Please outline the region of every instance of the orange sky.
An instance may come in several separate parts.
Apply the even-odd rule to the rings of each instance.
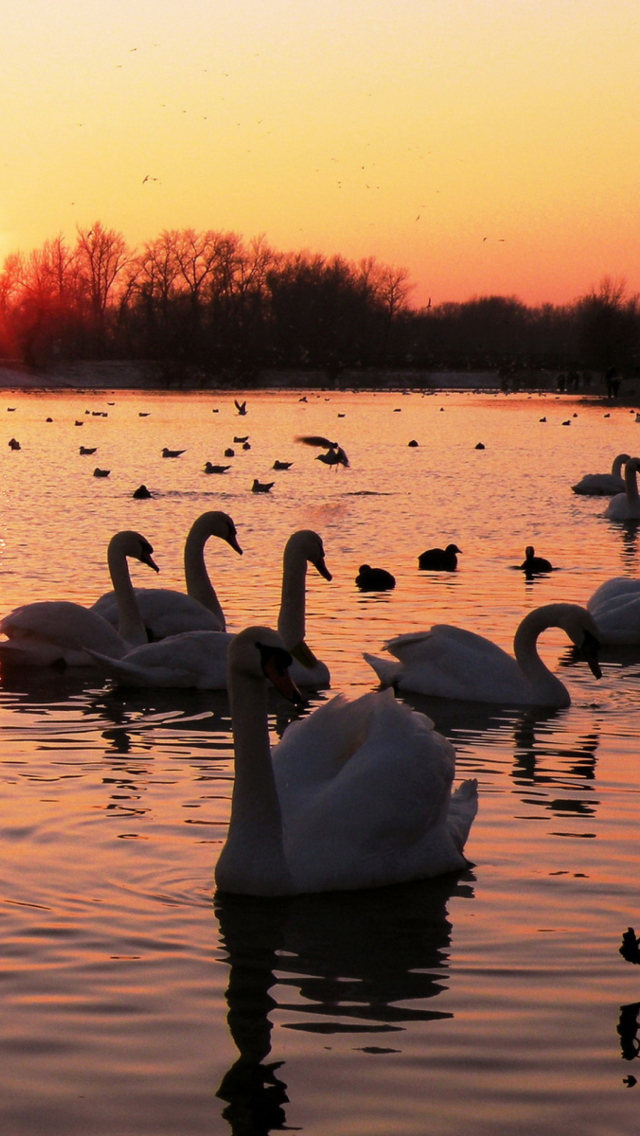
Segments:
[[[304,248],[357,259],[369,256],[408,269],[416,285],[413,302],[463,300],[475,294],[515,294],[527,303],[571,301],[608,274],[640,292],[640,4],[635,0],[236,0],[26,0],[5,8],[0,52],[5,93],[0,188],[0,254],[34,248],[61,232],[74,240],[76,227],[100,220],[136,245],[168,228],[232,230],[249,238],[261,233],[280,251]]]

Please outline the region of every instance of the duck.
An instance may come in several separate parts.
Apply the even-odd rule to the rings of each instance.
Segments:
[[[132,498],[137,499],[148,499],[152,498],[152,495],[148,488],[143,483],[132,493]]]
[[[283,461],[276,459],[272,467],[274,471],[275,470],[280,471],[289,470],[292,466],[294,462]]]
[[[237,538],[236,526],[228,514],[221,511],[208,511],[198,516],[191,526],[184,547],[184,565],[186,593],[171,589],[136,589],[136,598],[147,632],[144,642],[154,642],[182,632],[199,630],[222,631],[226,629],[225,617],[207,570],[204,557],[205,545],[210,537],[215,536],[224,541],[239,555],[243,554]],[[117,620],[116,597],[112,591],[104,593],[91,608],[115,627]]]
[[[146,538],[133,530],[123,530],[113,536],[108,545],[107,560],[117,602],[118,630],[92,609],[70,601],[36,601],[17,608],[0,619],[0,632],[8,638],[0,644],[0,661],[4,664],[23,666],[47,666],[63,664],[67,666],[85,666],[93,663],[87,649],[94,648],[116,658],[123,657],[131,648],[146,642],[147,637],[130,577],[127,560],[133,558],[159,572],[158,567],[152,558],[153,548]]]
[[[434,548],[426,550],[418,557],[419,570],[454,571],[457,569],[457,556],[462,552],[456,544],[450,542],[445,549],[439,548]]]
[[[297,697],[287,669],[291,658],[277,633],[263,626],[249,627],[234,638],[229,649],[229,684],[234,744],[235,775],[228,833],[214,872],[218,892],[270,897],[379,887],[466,869],[469,865],[463,850],[477,810],[477,782],[469,779],[452,794],[456,753],[451,743],[434,730],[432,721],[396,701],[391,691],[366,694],[349,703],[341,694],[291,725],[273,751],[269,745],[267,687],[270,680],[288,699]]]
[[[638,493],[637,474],[640,469],[640,459],[635,457],[627,460],[625,467],[625,491],[612,497],[604,513],[605,518],[619,521],[640,519],[640,497]]]
[[[269,493],[275,483],[276,482],[268,483],[262,483],[256,478],[253,482],[251,489],[252,493]]]
[[[369,591],[390,590],[394,588],[396,584],[395,578],[391,573],[384,569],[380,568],[374,568],[367,564],[363,564],[359,568],[358,574],[355,579],[356,586],[362,591]]]
[[[580,481],[571,487],[574,493],[582,495],[611,496],[625,492],[625,483],[621,475],[622,466],[631,459],[627,453],[617,454],[613,461],[610,473],[588,474],[582,477]]]
[[[93,472],[93,476],[97,478],[105,478],[109,477],[111,470],[103,469],[99,467],[96,467]]]
[[[587,608],[596,623],[600,640],[604,645],[617,646],[640,644],[640,580],[627,577],[613,577],[599,586],[587,602]]]
[[[534,546],[530,545],[525,548],[525,560],[518,566],[519,570],[524,571],[526,576],[530,577],[539,573],[546,573],[554,570],[550,561],[543,557],[536,556]]]
[[[162,458],[177,458],[183,454],[187,449],[177,450],[172,450],[166,447],[163,447],[162,452]]]
[[[80,446],[79,451],[80,455],[93,455],[97,451],[97,447],[88,447]]]
[[[364,658],[374,670],[383,685],[445,699],[501,704],[536,705],[552,708],[568,707],[571,702],[569,691],[559,678],[549,670],[538,654],[537,641],[541,633],[554,626],[564,630],[574,645],[581,649],[595,677],[601,677],[597,654],[600,637],[594,618],[584,607],[570,603],[553,603],[533,609],[520,622],[514,637],[514,657],[485,637],[470,631],[446,624],[434,625],[430,630],[398,636],[383,645],[395,659],[384,659],[365,653]]]
[[[91,657],[120,685],[138,687],[189,688],[202,690],[227,689],[227,655],[233,633],[207,630],[192,630],[137,647],[123,658],[113,659],[94,650]],[[322,541],[319,535],[311,530],[300,530],[289,537],[284,549],[281,603],[278,624],[281,636],[294,657],[291,667],[292,677],[298,684],[310,689],[324,689],[330,686],[329,668],[316,658],[305,642],[305,588],[307,563],[311,563],[324,578],[331,580],[331,575],[326,566]]]

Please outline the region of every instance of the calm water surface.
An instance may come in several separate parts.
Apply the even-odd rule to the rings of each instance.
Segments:
[[[0,899],[3,1013],[0,1114],[6,1136],[211,1136],[296,1130],[319,1136],[575,1133],[636,1136],[640,1122],[640,1062],[637,1058],[640,973],[617,954],[623,929],[640,925],[637,855],[640,812],[640,655],[606,659],[600,683],[570,653],[561,633],[549,632],[542,651],[572,690],[573,706],[552,714],[417,701],[457,746],[457,777],[478,776],[481,806],[466,849],[475,866],[461,876],[366,893],[270,901],[215,899],[212,873],[227,827],[233,773],[227,695],[112,690],[97,671],[4,674],[1,685]],[[283,542],[294,529],[311,526],[322,534],[333,583],[308,575],[307,641],[332,670],[333,689],[356,695],[376,684],[361,651],[379,651],[386,637],[445,621],[476,629],[507,647],[525,611],[552,600],[584,602],[604,578],[637,572],[638,532],[603,519],[605,500],[573,496],[569,486],[586,472],[607,471],[617,452],[640,452],[640,426],[630,411],[538,396],[379,394],[251,394],[246,417],[237,416],[232,396],[99,393],[4,395],[0,400],[2,611],[35,598],[67,598],[90,604],[108,587],[104,549],[114,530],[136,527],[153,543],[163,586],[181,586],[182,544],[191,522],[204,510],[221,507],[234,516],[244,557],[212,539],[207,561],[231,629],[277,619]],[[292,439],[302,432],[337,438],[350,455],[352,469],[333,472]],[[453,540],[463,549],[456,574],[417,572],[418,553]],[[362,562],[388,568],[399,581],[393,593],[359,595],[352,582]],[[529,584],[514,570],[530,542],[559,569]],[[248,433],[225,477],[204,475],[204,461],[220,462],[226,445]],[[272,727],[275,740],[293,713],[274,693]],[[276,481],[270,495],[251,494],[252,478]],[[155,497],[135,502],[130,494],[143,481]],[[160,458],[162,446],[187,450],[178,460]],[[274,459],[294,461],[290,472],[270,473]],[[135,583],[153,584],[143,566],[134,566]],[[106,480],[92,477],[95,465],[112,470]],[[79,445],[98,447],[95,456],[79,456]]]

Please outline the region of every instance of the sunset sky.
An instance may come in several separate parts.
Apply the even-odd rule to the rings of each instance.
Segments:
[[[480,294],[518,295],[526,303],[571,301],[609,274],[640,292],[640,4],[635,0],[183,0],[24,0],[4,7],[0,54],[5,95],[1,127],[0,254],[30,250],[62,232],[73,242],[77,227],[100,220],[136,246],[170,228],[230,230],[249,238],[264,233],[275,249],[339,253],[353,261],[369,255],[411,272],[414,304],[461,300]]]

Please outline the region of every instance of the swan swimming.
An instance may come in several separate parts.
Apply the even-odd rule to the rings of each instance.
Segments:
[[[575,485],[571,487],[574,493],[582,495],[611,496],[625,492],[625,483],[621,475],[621,468],[631,458],[626,454],[619,454],[614,458],[610,473],[592,474],[587,474]]]
[[[616,520],[625,520],[640,519],[640,497],[638,493],[637,478],[637,473],[640,468],[640,458],[630,458],[625,464],[625,491],[614,496],[610,501],[604,513],[605,518]]]
[[[149,641],[154,642],[182,632],[199,630],[224,631],[226,627],[224,614],[206,568],[204,550],[209,537],[215,536],[226,542],[236,552],[242,556],[242,550],[238,542],[235,524],[229,515],[220,511],[209,511],[202,514],[193,522],[186,539],[184,550],[184,567],[187,593],[171,589],[135,589],[136,596]],[[117,620],[117,610],[114,593],[108,591],[91,608],[115,627]]]
[[[529,704],[559,708],[569,706],[571,701],[568,690],[556,675],[551,672],[540,658],[537,649],[538,636],[546,629],[556,627],[563,629],[575,645],[581,648],[594,675],[600,678],[600,670],[597,662],[598,630],[594,620],[587,610],[575,604],[555,603],[539,607],[528,613],[518,626],[514,639],[514,658],[486,637],[451,625],[434,625],[430,630],[398,636],[383,645],[396,659],[384,659],[365,653],[364,657],[384,684],[395,688],[448,699],[506,704]]]
[[[233,634],[226,632],[192,630],[139,646],[122,658],[108,658],[105,652],[91,651],[91,657],[122,686],[209,689],[227,689],[227,653]],[[280,634],[294,658],[290,673],[296,683],[311,689],[324,689],[330,686],[330,673],[325,663],[317,659],[305,642],[305,603],[307,563],[311,563],[325,579],[332,580],[326,565],[322,540],[314,530],[300,530],[289,537],[284,549],[281,602],[278,624]]]
[[[8,637],[0,645],[0,659],[3,663],[24,666],[47,666],[63,662],[70,666],[92,665],[93,661],[88,652],[89,647],[120,658],[134,646],[146,642],[146,631],[140,615],[129,573],[127,557],[136,559],[158,572],[158,568],[152,558],[153,547],[140,533],[123,530],[112,537],[108,546],[107,561],[117,600],[119,617],[118,630],[93,610],[69,601],[41,601],[26,604],[13,610],[0,621],[0,631]]]
[[[279,636],[266,627],[250,627],[234,638],[229,650],[229,685],[234,737],[235,776],[228,834],[214,873],[219,891],[261,896],[275,896],[368,888],[435,876],[469,866],[463,851],[477,808],[477,781],[466,781],[451,794],[456,762],[453,746],[433,729],[432,721],[395,700],[391,692],[366,694],[349,703],[340,695],[288,727],[279,745],[270,750],[267,710],[267,678],[289,698],[296,697],[287,669],[291,658]]]

